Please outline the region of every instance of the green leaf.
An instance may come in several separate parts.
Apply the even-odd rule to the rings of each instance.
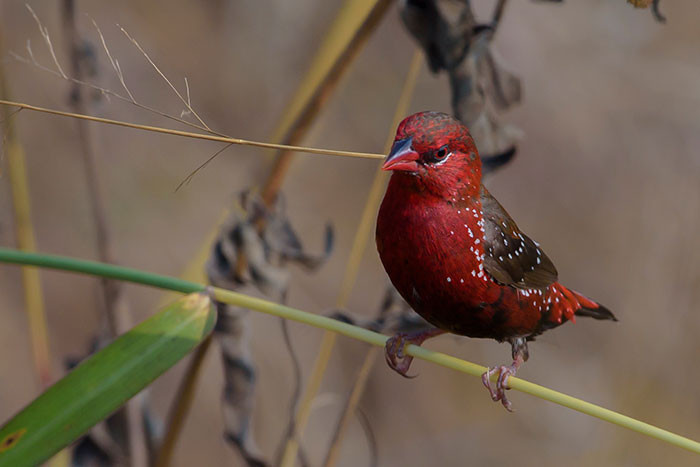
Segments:
[[[101,420],[108,416],[155,379],[185,356],[211,333],[215,324],[216,316],[209,297],[202,293],[193,293],[179,300],[146,320],[118,338],[107,347],[84,361],[74,370],[47,390],[0,429],[0,466],[24,466],[37,465],[72,442]]]

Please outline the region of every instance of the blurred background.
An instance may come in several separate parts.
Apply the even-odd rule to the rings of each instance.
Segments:
[[[509,2],[493,45],[507,68],[520,77],[524,94],[522,104],[501,117],[524,131],[515,160],[488,180],[487,185],[527,234],[539,241],[556,264],[563,283],[605,304],[619,317],[619,324],[582,319],[545,334],[530,346],[530,358],[518,376],[696,439],[700,438],[700,374],[697,370],[700,295],[700,5],[695,0],[661,1],[667,24],[656,23],[648,10],[635,10],[623,0],[561,3]],[[268,140],[343,0],[231,0],[147,2],[78,2],[77,27],[90,40],[98,42],[90,17],[98,23],[137,100],[178,116],[182,105],[117,27],[127,28],[178,87],[187,76],[195,109],[212,128],[240,138]],[[380,466],[467,465],[627,466],[698,465],[696,455],[521,393],[510,394],[517,412],[510,414],[491,401],[478,379],[417,360],[415,380],[404,380],[378,360],[360,404],[374,430]],[[219,147],[206,142],[95,124],[93,129],[117,260],[123,265],[178,276],[238,192],[263,181],[269,164],[259,148],[229,148],[176,194],[175,186]],[[320,251],[325,221],[333,223],[337,239],[330,261],[316,274],[293,268],[288,304],[320,314],[333,308],[355,230],[377,165],[377,161],[299,154],[282,186],[289,217],[309,250]],[[415,45],[392,6],[313,125],[304,143],[319,147],[381,153]],[[24,111],[14,117],[27,157],[34,220],[39,251],[95,259],[96,249],[74,120]],[[262,452],[272,459],[286,424],[293,374],[277,318],[251,312],[253,358],[259,371],[253,429]],[[18,267],[0,267],[0,420],[8,418],[40,393],[32,363]],[[66,357],[84,355],[99,324],[95,279],[42,270],[50,333],[53,370],[61,375]],[[67,110],[69,83],[9,57],[8,50],[25,54],[28,39],[39,62],[51,63],[24,0],[0,0],[3,66],[12,96],[16,101]],[[173,465],[244,465],[224,440],[220,399],[223,381],[220,354],[210,353]],[[340,337],[302,442],[311,466],[321,464],[344,401],[368,346]],[[388,282],[372,243],[365,254],[348,309],[357,315],[373,316]],[[510,346],[490,341],[441,336],[426,346],[487,366],[509,362]],[[431,74],[424,65],[408,113],[427,109],[451,112],[448,78]],[[99,116],[170,127],[170,122],[117,100],[102,100],[94,109]],[[369,465],[367,437],[355,418],[341,448],[339,466]],[[307,378],[323,331],[292,322],[290,332]],[[62,40],[59,2],[30,3],[52,36],[60,62],[68,63]],[[152,407],[164,417],[184,366],[179,365],[152,384]],[[162,295],[155,289],[127,285],[126,294],[137,321],[153,313]],[[7,176],[0,178],[0,243],[15,245]],[[120,84],[101,53],[97,83],[117,91]],[[473,1],[476,14],[488,17],[493,1]]]

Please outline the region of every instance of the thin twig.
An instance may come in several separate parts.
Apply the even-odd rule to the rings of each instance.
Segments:
[[[388,177],[386,172],[378,168],[364,208],[355,236],[338,298],[337,308],[343,308],[347,302],[359,271],[360,262],[366,249],[374,219],[381,200],[384,186]],[[366,356],[359,374],[355,382],[335,431],[332,442],[328,450],[325,463],[326,467],[331,467],[335,462],[347,427],[361,396],[371,368],[376,358],[375,352],[370,350]],[[385,143],[385,151],[388,152],[394,140],[395,129],[407,111],[412,97],[423,60],[423,55],[420,51],[416,50],[411,61],[395,111],[392,124]]]
[[[34,11],[29,4],[24,4],[34,18],[36,22],[40,32],[46,44],[53,59],[55,65],[59,72],[63,78],[67,79],[67,76],[63,70],[56,56],[48,31],[48,29],[43,26],[38,17]],[[31,47],[30,50],[30,55],[31,53]],[[28,46],[29,48],[29,41]]]
[[[24,109],[19,108],[15,110],[10,112],[5,113],[5,112],[0,113],[1,116],[2,114],[2,118],[0,118],[0,124],[9,124],[10,121],[12,117],[21,112]],[[7,132],[6,131],[4,136],[8,136],[6,134]]]
[[[126,84],[120,67],[117,60],[114,59],[107,45],[106,41],[102,32],[95,20],[91,18],[93,24],[100,38],[101,43],[106,54],[122,86],[129,96],[132,103],[137,103],[133,95]]]
[[[78,139],[80,146],[91,214],[95,230],[98,257],[104,262],[115,263],[110,227],[101,186],[101,174],[98,168],[94,141],[86,120],[77,120]],[[124,438],[128,449],[130,466],[146,466],[149,458],[142,414],[144,395],[139,395],[127,403],[126,407],[119,412],[118,416],[126,418]],[[100,283],[104,315],[110,339],[120,335],[131,327],[132,318],[121,283],[103,278]],[[71,61],[71,75],[81,82],[83,72],[82,68],[81,39],[75,23],[75,7],[74,0],[63,0],[63,21],[67,48]],[[74,83],[70,105],[76,114],[88,114],[88,112],[81,86]],[[46,40],[49,47],[53,51],[47,33]],[[40,29],[43,28],[36,17]],[[63,72],[63,78],[68,79]]]
[[[365,411],[358,408],[356,411],[358,415],[358,419],[362,427],[365,432],[365,436],[368,442],[369,458],[368,467],[378,467],[378,447],[377,440],[368,416]]]
[[[42,65],[35,57],[28,40],[27,45],[27,51],[29,58],[20,55],[12,51],[8,54],[16,60],[23,63],[34,66],[43,71],[75,84],[88,87],[99,92],[109,99],[109,97],[114,97],[118,99],[129,103],[139,108],[190,127],[212,134],[220,136],[227,136],[225,134],[213,131],[195,123],[190,122],[176,116],[169,114],[137,101],[126,84],[121,68],[117,59],[113,57],[100,28],[94,20],[92,21],[100,38],[102,46],[114,72],[128,96],[128,97],[111,90],[77,78],[73,76],[68,76],[63,73]],[[45,30],[38,17],[34,17],[39,23],[40,30]]]
[[[167,429],[157,456],[155,463],[155,467],[167,467],[170,463],[178,439],[186,420],[186,416],[189,411],[193,401],[196,387],[204,359],[212,343],[212,336],[209,336],[197,349],[189,361],[188,365],[168,414],[167,424],[166,422]]]
[[[207,134],[201,134],[178,130],[140,124],[75,113],[46,108],[23,103],[0,99],[0,105],[6,105],[39,112],[91,121],[147,131],[204,140],[273,149],[293,151],[313,154],[372,159],[383,159],[387,156],[381,154],[336,150],[268,143],[229,137]]]
[[[354,0],[346,2],[343,8],[336,18],[307,72],[288,105],[271,139],[276,143],[286,142],[294,144],[304,136],[310,124],[321,109],[323,104],[331,94],[340,77],[349,67],[347,66],[357,54],[364,37],[369,35],[390,4],[390,0]],[[218,228],[222,221],[228,217],[228,213],[224,211],[219,217],[219,221],[183,272],[183,277],[196,278],[210,255],[212,239],[216,238]],[[275,198],[291,161],[289,154],[283,157],[278,152],[278,157],[264,185],[266,196],[262,197],[267,203]],[[236,272],[240,274],[246,267],[246,259],[242,254],[236,266]],[[375,154],[353,154],[354,157],[361,157],[383,159],[385,155]],[[277,145],[276,150],[289,151],[281,145]],[[363,35],[356,32],[364,25]],[[367,22],[368,16],[373,19]],[[354,53],[347,52],[355,49]]]
[[[491,24],[492,30],[496,31],[503,15],[506,6],[507,0],[498,0],[492,14]]]
[[[292,438],[297,439],[295,416],[298,404],[301,394],[301,384],[302,380],[301,365],[297,354],[294,349],[289,330],[288,322],[285,320],[281,320],[282,331],[285,344],[289,352],[292,362],[293,379],[294,383],[293,393],[291,397],[290,411],[287,424],[285,437],[281,441],[280,445],[277,452],[275,465],[279,465],[283,454],[284,444],[286,440]]]
[[[340,453],[340,447],[348,426],[354,414],[370,375],[371,370],[381,350],[376,347],[372,347],[366,354],[360,370],[355,378],[353,386],[344,406],[342,414],[332,438],[330,446],[327,452],[324,462],[324,467],[330,467],[334,465]]]
[[[209,132],[213,132],[209,127],[192,107],[188,101],[189,100],[184,99],[177,89],[155,63],[136,40],[121,26],[117,24],[117,26],[145,57],[149,63],[164,80],[186,107],[193,114],[203,127],[205,127]]]
[[[192,171],[186,178],[181,181],[175,189],[175,192],[179,191],[179,189],[185,185],[189,184],[195,175],[206,166],[215,158],[220,154],[227,149],[232,146],[233,143],[229,143],[223,147],[218,150],[205,161]]]
[[[187,77],[184,77],[184,81],[186,89],[187,102],[190,107],[191,105],[191,99],[189,83]],[[183,116],[191,114],[192,113],[187,110],[183,110],[181,113],[180,117],[182,118]]]
[[[366,247],[374,217],[386,178],[384,173],[378,170],[371,187],[370,194],[357,229],[336,303],[336,308],[344,308],[357,276],[361,259]],[[304,430],[310,414],[311,405],[317,393],[326,370],[336,341],[336,336],[332,333],[324,333],[312,372],[296,416],[296,427],[294,432],[300,437]],[[422,61],[422,54],[416,50],[412,59],[407,76],[396,107],[394,116],[385,146],[387,153],[391,145],[396,127],[407,111]],[[294,452],[298,447],[299,442],[295,439],[291,438],[287,441],[286,454],[282,462],[282,466],[291,466]]]
[[[331,64],[312,90],[305,96],[306,100],[300,107],[296,101],[299,96],[295,97],[289,107],[291,113],[282,119],[282,123],[275,133],[273,140],[287,144],[294,145],[300,143],[309,128],[337,84],[384,16],[392,1],[386,0],[376,0],[341,49],[335,52],[335,56],[328,60]],[[277,154],[275,162],[262,188],[262,198],[268,204],[273,202],[281,187],[284,178],[291,164],[292,155],[287,151],[283,151]],[[358,14],[358,2],[348,2],[346,9],[336,19],[336,25],[341,24],[349,18],[343,14]],[[311,69],[304,81],[305,85],[310,75],[313,79],[316,70]],[[317,57],[321,62],[329,57]]]

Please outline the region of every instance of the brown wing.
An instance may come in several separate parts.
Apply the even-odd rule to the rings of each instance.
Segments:
[[[557,281],[558,275],[556,268],[537,243],[522,233],[506,211],[490,193],[482,186],[481,198],[484,221],[484,244],[485,252],[484,265],[486,270],[497,282],[522,289],[543,289]]]

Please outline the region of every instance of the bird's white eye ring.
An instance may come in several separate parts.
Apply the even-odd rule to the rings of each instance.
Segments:
[[[437,166],[443,164],[449,157],[452,153],[449,150],[448,145],[441,146],[437,151],[433,151],[429,156],[427,162],[431,163],[432,165]]]

